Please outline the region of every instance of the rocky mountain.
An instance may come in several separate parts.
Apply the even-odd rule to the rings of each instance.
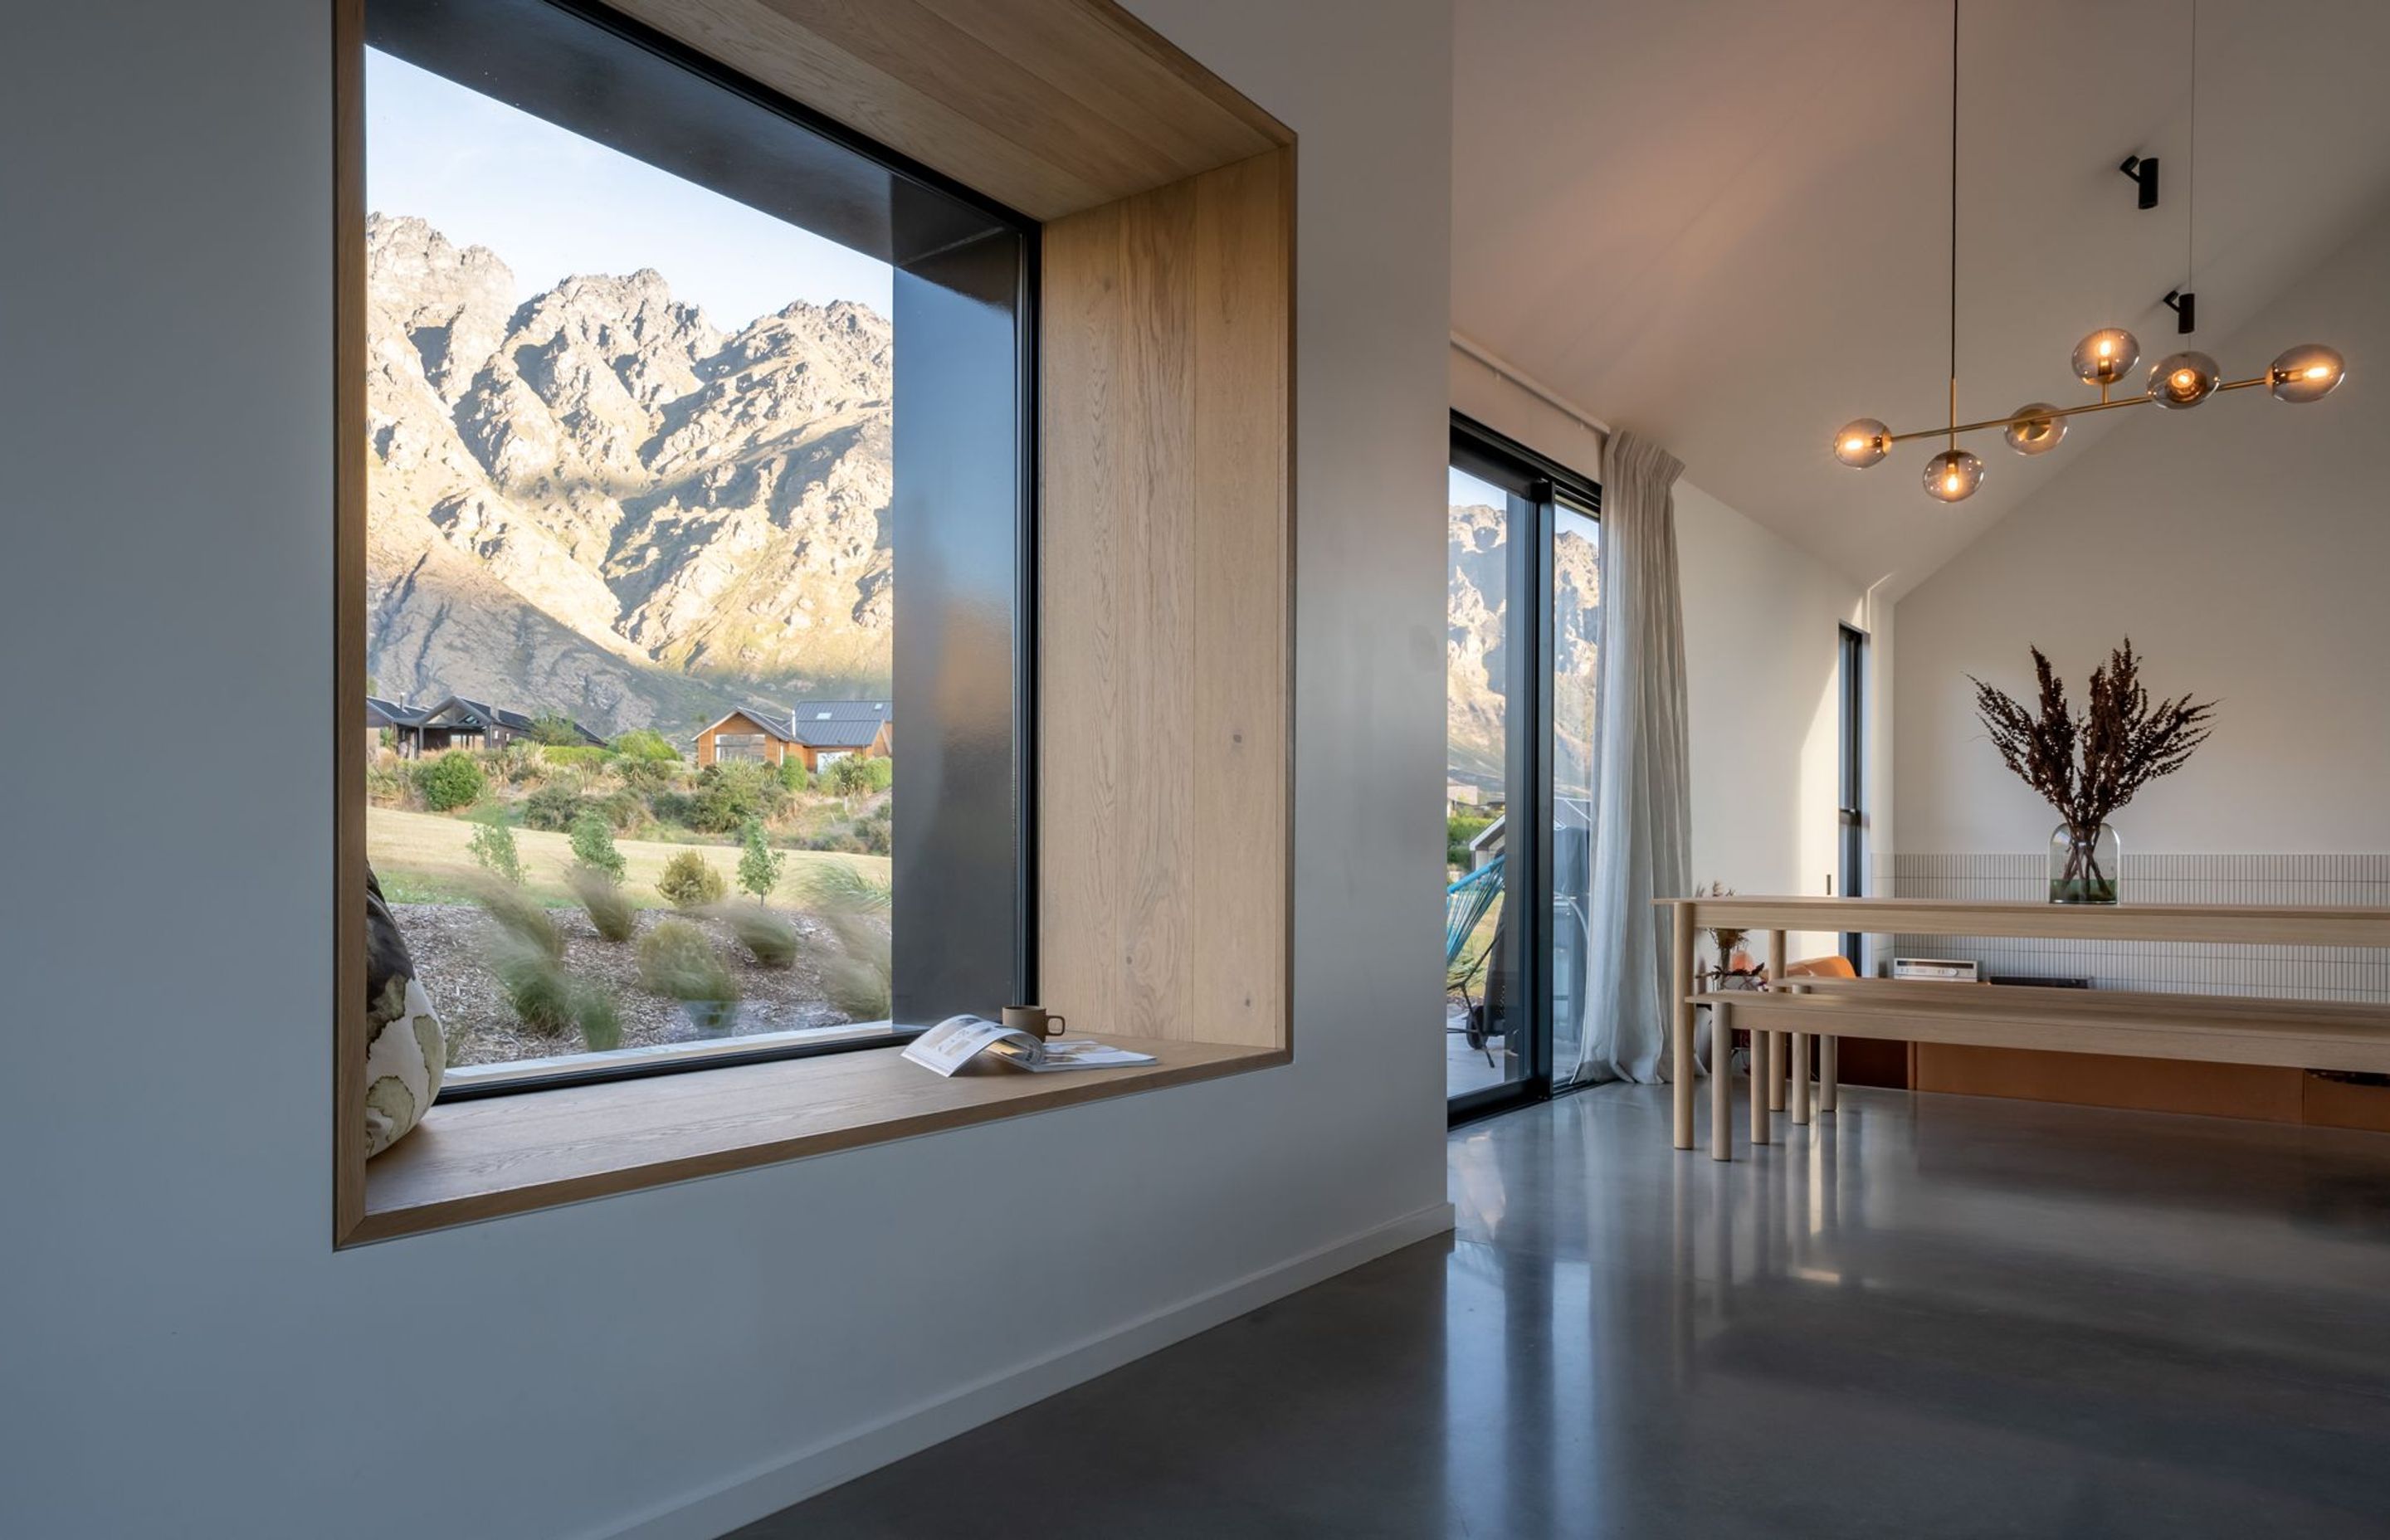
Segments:
[[[832,690],[883,691],[890,673],[891,328],[888,319],[859,304],[794,304],[726,335],[696,307],[675,301],[661,274],[572,277],[519,304],[512,273],[486,248],[458,248],[422,220],[373,215],[367,229],[370,451],[368,520],[369,670],[383,695],[459,693],[533,712],[564,712],[604,734],[644,725],[684,734],[743,699]]]
[[[1508,629],[1510,622],[1508,527],[1504,514],[1484,504],[1448,507],[1447,755],[1450,776],[1500,796],[1506,758]],[[1581,794],[1588,788],[1598,655],[1599,557],[1593,542],[1565,531],[1554,541],[1555,673],[1553,696],[1555,786],[1564,794]]]

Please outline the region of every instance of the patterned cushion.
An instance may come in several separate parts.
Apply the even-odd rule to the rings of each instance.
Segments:
[[[412,957],[370,869],[367,873],[367,1007],[366,1112],[368,1159],[390,1147],[417,1124],[440,1089],[447,1061],[442,1022],[415,972]]]

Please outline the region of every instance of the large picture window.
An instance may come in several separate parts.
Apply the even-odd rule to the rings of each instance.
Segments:
[[[365,95],[365,857],[448,1040],[447,1096],[888,1041],[956,1010],[991,1010],[1025,985],[1026,754],[1027,309],[1034,227],[598,9],[545,0],[366,0]],[[828,719],[863,700],[877,713],[849,746],[816,753]]]

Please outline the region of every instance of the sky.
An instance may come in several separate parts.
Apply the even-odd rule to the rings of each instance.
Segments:
[[[367,50],[366,203],[373,212],[422,217],[457,245],[485,245],[513,270],[522,300],[576,274],[625,275],[649,266],[663,275],[676,298],[700,304],[714,326],[730,331],[800,299],[819,304],[844,298],[890,314],[892,274],[888,265],[378,51]]]

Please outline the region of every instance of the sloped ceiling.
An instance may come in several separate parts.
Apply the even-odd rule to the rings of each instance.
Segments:
[[[1985,433],[1968,443],[1987,463],[1985,488],[1956,507],[1933,502],[1920,485],[1932,443],[1909,444],[1866,472],[1840,467],[1827,450],[1835,427],[1867,414],[1905,431],[1943,422],[1947,387],[1949,6],[1925,0],[1456,0],[1454,327],[1611,422],[1654,435],[1688,464],[1687,478],[1857,579],[1905,592],[2128,414],[2080,417],[2057,451],[2028,462]],[[2148,361],[2178,346],[2213,346],[2344,241],[2390,193],[2390,4],[2383,0],[2201,0],[2195,190],[2198,336],[2179,341],[2160,296],[2183,279],[2191,183],[2190,0],[1968,0],[1961,18],[1958,403],[1961,420],[1997,416],[2033,400],[2088,400],[2067,366],[2075,340],[2102,324],[2132,328]],[[2141,212],[2116,164],[2127,152],[2162,157],[2166,183],[2160,209]],[[2288,410],[2263,400],[2231,396],[2203,411]],[[2234,378],[2262,369],[2270,353],[2219,360]]]

